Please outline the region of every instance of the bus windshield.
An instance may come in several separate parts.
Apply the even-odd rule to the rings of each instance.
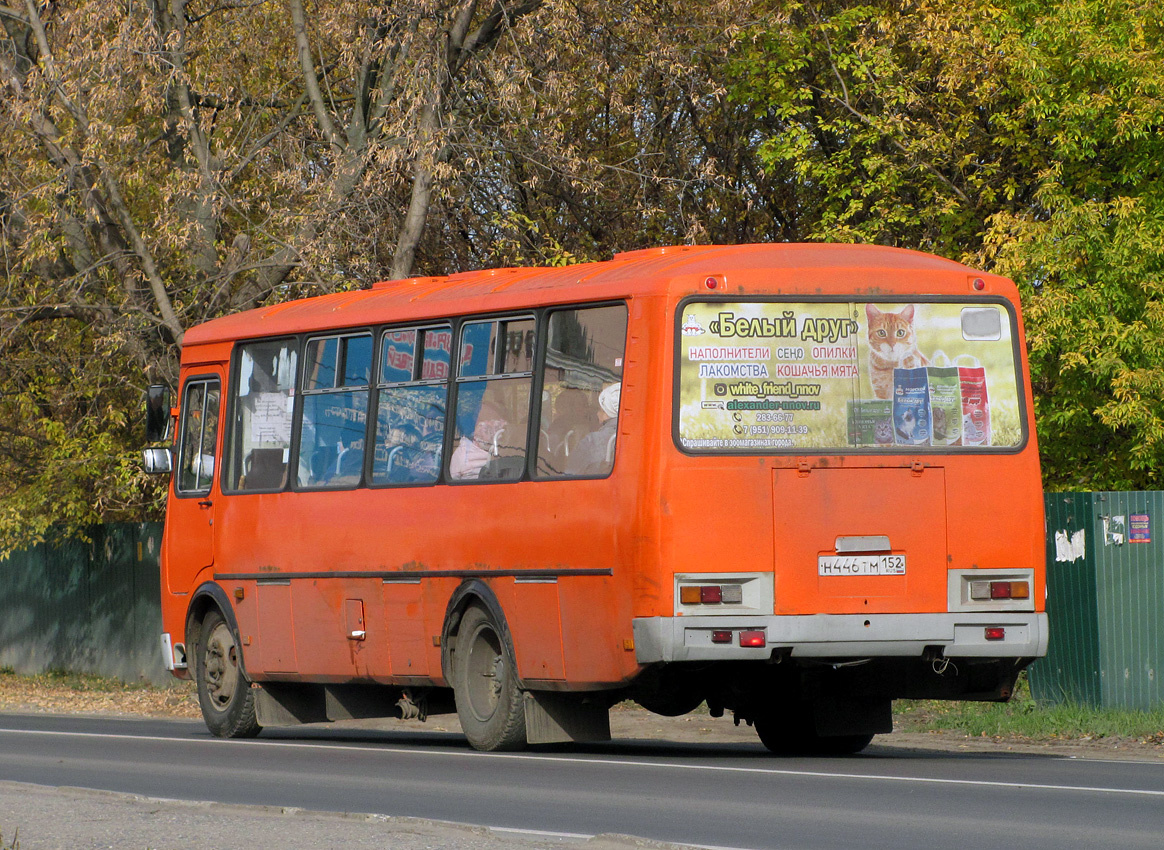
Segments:
[[[1014,451],[1026,444],[1015,318],[1007,302],[914,300],[908,302],[812,301],[688,301],[679,308],[676,436],[680,448],[692,452],[823,452]]]

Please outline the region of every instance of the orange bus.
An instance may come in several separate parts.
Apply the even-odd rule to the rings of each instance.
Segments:
[[[421,718],[455,711],[471,745],[484,750],[609,737],[608,709],[623,699],[668,716],[707,707],[753,725],[771,751],[854,752],[890,727],[894,698],[1008,699],[1021,669],[1046,651],[1043,500],[1017,288],[1010,281],[922,253],[871,246],[776,244],[658,248],[565,268],[507,268],[394,282],[232,314],[189,330],[182,353],[174,447],[146,449],[147,468],[171,473],[162,557],[164,663],[180,678],[194,677],[206,723],[216,736],[249,736],[266,726],[367,717]]]

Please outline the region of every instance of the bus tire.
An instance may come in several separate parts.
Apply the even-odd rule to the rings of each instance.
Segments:
[[[817,737],[814,753],[821,755],[851,755],[862,751],[871,743],[874,736],[871,732],[864,734],[856,734],[832,736],[823,736]]]
[[[773,712],[755,719],[755,727],[760,740],[769,751],[777,755],[852,755],[866,748],[872,740],[873,734],[856,734],[829,736],[819,735],[814,729],[810,716],[781,712]]]
[[[453,686],[457,711],[463,732],[475,749],[486,751],[522,750],[526,744],[524,693],[518,685],[512,650],[502,632],[484,610],[474,605],[468,608],[461,620],[457,634],[453,678]]]
[[[230,738],[255,737],[263,728],[257,723],[254,693],[243,671],[240,650],[233,630],[219,610],[211,609],[206,616],[200,629],[195,660],[198,697],[203,718],[209,730],[217,737]]]

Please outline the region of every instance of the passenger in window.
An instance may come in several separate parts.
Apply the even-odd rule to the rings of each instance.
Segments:
[[[606,386],[599,395],[598,429],[582,439],[567,458],[567,474],[581,476],[606,474],[612,468],[621,386],[621,382]]]
[[[465,480],[479,478],[482,469],[492,457],[498,456],[499,450],[499,441],[507,425],[507,421],[502,411],[495,405],[488,402],[482,402],[472,435],[462,435],[450,459],[449,475],[455,480]]]
[[[564,471],[569,457],[582,439],[596,429],[599,423],[585,392],[576,388],[564,388],[559,393],[553,404],[554,417],[549,426],[546,436],[551,471],[558,474]]]

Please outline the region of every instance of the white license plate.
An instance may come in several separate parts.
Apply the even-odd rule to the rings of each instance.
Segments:
[[[906,571],[906,556],[898,554],[888,554],[884,555],[823,555],[818,557],[818,571],[820,576],[875,576],[904,575]]]

